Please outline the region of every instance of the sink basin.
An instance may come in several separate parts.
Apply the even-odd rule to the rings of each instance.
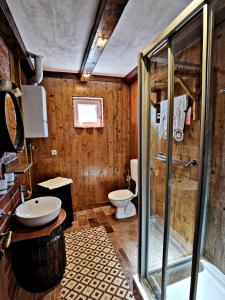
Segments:
[[[23,203],[19,205],[16,209],[15,214],[18,220],[24,225],[31,227],[35,227],[44,225],[50,222],[56,218],[59,214],[61,207],[61,201],[58,197],[44,196],[46,197],[42,197],[34,198]]]

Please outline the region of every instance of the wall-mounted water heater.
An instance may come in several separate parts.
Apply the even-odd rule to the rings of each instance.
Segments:
[[[23,116],[25,135],[26,138],[39,138],[48,137],[48,129],[47,112],[46,97],[46,93],[44,87],[36,85],[22,85],[22,91],[23,95],[22,100],[22,106]]]

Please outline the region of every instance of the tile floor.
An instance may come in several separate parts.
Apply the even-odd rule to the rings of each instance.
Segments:
[[[159,268],[161,268],[162,264],[163,250],[163,244],[164,226],[161,219],[158,217],[151,217],[149,223],[149,246],[150,244],[149,251],[149,270],[153,270]],[[177,233],[170,227],[170,234],[168,254],[168,263],[171,264],[187,256],[191,255],[192,248],[190,244],[189,244]]]
[[[62,287],[61,294],[63,300],[85,300],[89,299],[102,300],[107,300],[111,299],[116,300],[134,300],[128,284],[117,258],[115,254],[114,248],[105,229],[106,228],[101,226],[65,234],[67,254],[67,265],[63,280],[61,282]]]
[[[94,227],[101,225],[104,226],[114,247],[117,258],[118,258],[124,273],[131,287],[133,286],[133,282],[132,277],[137,271],[137,243],[138,223],[137,216],[124,220],[116,220],[114,216],[114,207],[110,206],[106,206],[80,211],[76,212],[74,215],[75,219],[72,226],[66,232],[77,231]],[[60,294],[61,288],[60,284],[53,289],[42,293],[38,293],[34,294],[28,292],[23,289],[18,287],[15,298],[15,300],[61,300]]]

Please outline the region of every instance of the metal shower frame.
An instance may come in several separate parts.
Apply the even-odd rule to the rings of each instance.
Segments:
[[[150,183],[150,134],[151,114],[150,109],[151,105],[150,100],[150,60],[152,55],[159,49],[168,44],[168,136],[166,170],[165,216],[162,270],[162,279],[161,300],[166,300],[166,280],[168,260],[168,250],[170,215],[170,207],[171,187],[169,183],[172,172],[172,138],[173,116],[174,82],[174,56],[171,47],[171,40],[173,35],[182,27],[190,21],[202,10],[203,16],[203,33],[202,56],[202,86],[201,119],[200,143],[199,154],[199,174],[197,200],[195,218],[195,224],[193,248],[190,293],[189,300],[195,300],[197,288],[199,263],[201,254],[204,246],[204,234],[205,210],[207,198],[208,163],[211,153],[209,149],[210,137],[210,132],[206,129],[206,125],[210,119],[210,103],[209,99],[210,89],[210,77],[211,55],[213,20],[212,1],[194,0],[165,30],[152,44],[139,54],[138,71],[139,107],[138,108],[138,131],[139,135],[138,146],[139,170],[139,242],[138,265],[138,279],[151,300],[151,289],[147,279],[148,269],[148,244],[149,230],[148,222],[150,206],[150,192],[151,188]]]

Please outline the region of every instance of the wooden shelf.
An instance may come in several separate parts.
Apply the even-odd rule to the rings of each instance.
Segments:
[[[17,161],[12,163],[11,163],[7,165],[6,166],[6,172],[14,172],[16,174],[23,174],[27,172],[31,167],[34,164],[32,163],[20,163]]]
[[[187,84],[184,79],[184,77],[199,78],[201,74],[201,68],[199,67],[187,66],[181,64],[181,63],[179,64],[175,64],[175,73],[174,71],[175,77],[175,83],[176,83],[180,84],[185,91],[194,102],[198,97],[198,94],[195,94]],[[152,92],[156,91],[160,89],[167,88],[168,86],[168,73],[166,69],[159,77],[157,73],[155,79],[153,76],[152,81],[151,88]]]
[[[36,227],[27,227],[23,225],[21,225],[17,220],[16,226],[13,228],[12,243],[25,240],[43,237],[45,237],[51,234],[54,229],[55,229],[63,223],[66,217],[66,213],[64,209],[61,208],[59,216],[54,220],[48,224],[42,226]]]

